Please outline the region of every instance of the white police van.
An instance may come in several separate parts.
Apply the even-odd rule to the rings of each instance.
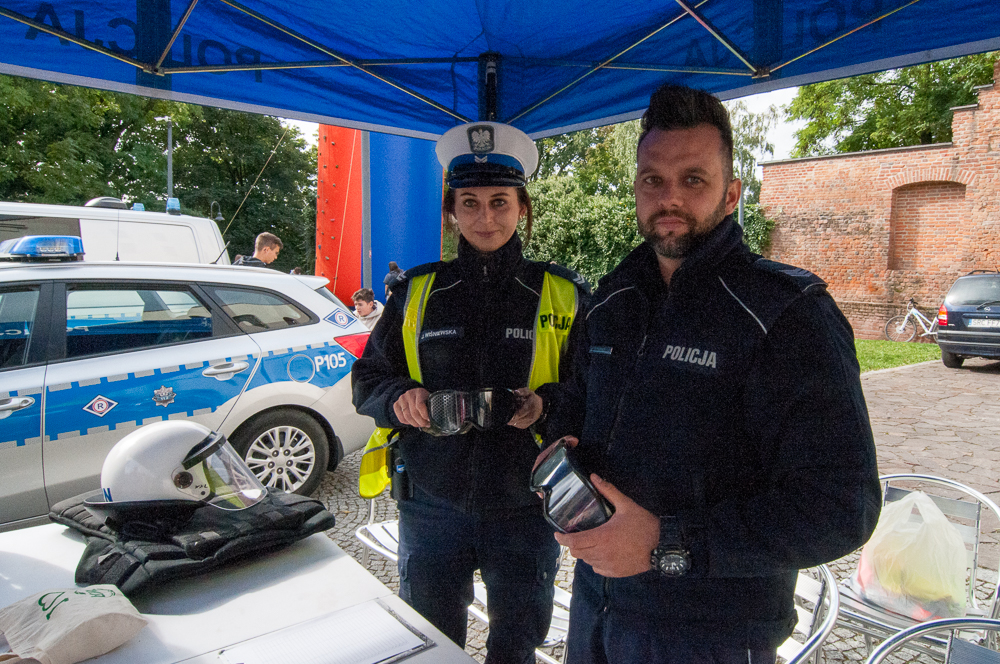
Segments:
[[[74,206],[0,202],[0,241],[32,235],[67,235],[80,237],[86,249],[85,261],[150,261],[184,263],[208,263],[229,264],[230,260],[217,223],[210,219],[180,214],[171,214],[130,209],[121,200],[110,197],[98,197],[81,206]]]
[[[351,403],[350,368],[367,341],[368,331],[326,287],[327,279],[246,267],[113,262],[75,262],[83,248],[77,237],[28,237],[0,242],[0,531],[43,522],[51,504],[98,487],[102,462],[112,446],[124,435],[145,424],[166,419],[190,419],[225,434],[265,485],[309,494],[344,455],[362,447],[375,425],[371,419],[357,415]]]

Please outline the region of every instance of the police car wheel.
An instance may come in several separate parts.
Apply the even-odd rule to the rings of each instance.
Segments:
[[[233,436],[233,446],[265,486],[308,496],[315,491],[322,479],[328,465],[329,447],[327,436],[322,427],[309,415],[296,410],[278,410],[262,414],[241,427]]]

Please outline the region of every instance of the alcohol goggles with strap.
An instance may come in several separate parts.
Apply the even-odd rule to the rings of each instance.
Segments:
[[[481,430],[495,429],[505,425],[509,422],[523,402],[510,388],[485,388],[473,391],[441,390],[430,394],[427,403],[430,426],[421,429],[426,432],[436,436],[443,436],[463,434],[474,428]]]
[[[543,511],[545,519],[560,533],[570,533],[592,529],[608,521],[614,513],[614,508],[596,489],[591,482],[587,473],[583,472],[571,458],[571,451],[562,439],[545,450],[532,473],[530,490],[543,493]]]

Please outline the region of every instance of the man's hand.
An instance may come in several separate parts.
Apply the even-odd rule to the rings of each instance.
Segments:
[[[423,387],[417,387],[409,390],[401,395],[393,405],[395,415],[403,425],[421,428],[430,426],[429,414],[427,408],[427,401],[430,393]]]
[[[519,388],[513,391],[517,397],[523,400],[520,407],[508,423],[508,425],[521,429],[525,429],[532,425],[541,415],[543,411],[543,401],[535,392],[528,388]]]
[[[659,540],[659,521],[657,517],[633,501],[611,484],[592,473],[590,479],[601,494],[611,502],[615,509],[615,513],[608,522],[596,528],[578,533],[564,534],[556,533],[555,537],[560,544],[568,546],[572,555],[590,564],[597,573],[606,577],[628,577],[647,571],[651,568],[650,557]]]

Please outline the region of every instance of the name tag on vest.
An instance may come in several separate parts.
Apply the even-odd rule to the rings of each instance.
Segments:
[[[463,328],[444,328],[446,329],[432,330],[423,330],[420,336],[420,342],[442,339],[457,339],[463,337]]]

